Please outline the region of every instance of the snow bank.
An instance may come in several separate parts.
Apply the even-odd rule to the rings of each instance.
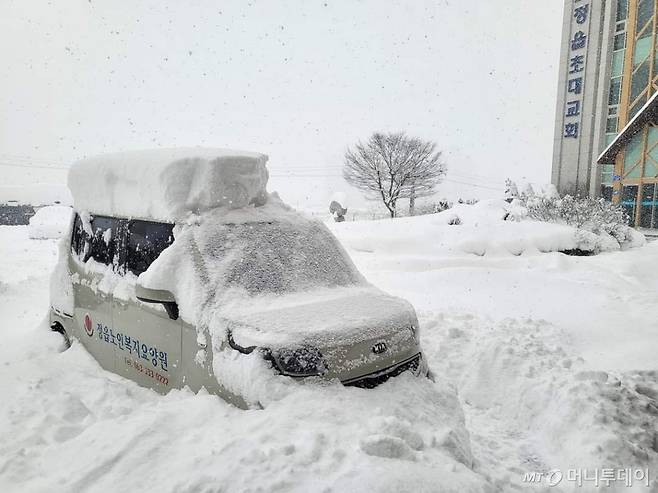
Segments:
[[[68,351],[60,352],[61,335],[50,332],[42,320],[48,305],[47,276],[55,262],[55,241],[29,241],[26,227],[0,228],[0,312],[5,323],[0,354],[0,390],[4,398],[0,411],[0,491],[94,491],[136,490],[169,492],[219,490],[230,492],[259,491],[369,491],[388,492],[408,490],[444,492],[488,490],[488,480],[470,467],[474,460],[460,402],[453,388],[440,378],[436,383],[404,374],[371,391],[331,383],[306,385],[291,381],[280,397],[261,411],[241,411],[213,395],[174,390],[165,397],[101,368],[77,341]],[[242,368],[254,387],[276,383],[273,379],[263,381],[255,368]],[[265,363],[254,356],[241,361],[247,366]]]
[[[527,221],[520,222],[503,220],[507,212],[504,201],[486,201],[471,205],[461,204],[440,213],[413,217],[360,222],[328,223],[329,227],[348,248],[360,251],[391,255],[402,253],[423,256],[461,256],[465,254],[482,256],[519,255],[524,253],[557,251],[574,249],[578,246],[574,228],[562,225]],[[456,225],[455,218],[460,218]]]
[[[655,470],[658,465],[658,419],[658,376],[655,353],[658,342],[658,323],[655,316],[658,281],[652,268],[658,255],[658,241],[625,251],[620,249],[594,256],[577,257],[551,252],[540,254],[536,246],[564,248],[573,237],[575,229],[566,228],[564,237],[554,232],[564,228],[556,224],[500,221],[501,205],[480,213],[477,206],[464,206],[462,225],[436,224],[437,215],[414,218],[329,225],[348,248],[358,267],[377,285],[412,302],[418,311],[423,348],[433,372],[456,384],[465,412],[479,471],[494,478],[500,491],[526,490],[529,484],[521,482],[525,473],[582,468],[616,468],[637,468]],[[481,247],[480,256],[464,246],[464,238],[475,238]],[[556,491],[572,491],[566,477]],[[528,245],[518,256],[509,245]],[[644,483],[636,481],[637,491],[645,491]],[[654,490],[658,480],[650,474]],[[618,481],[616,491],[625,490]]]
[[[479,318],[463,319],[452,316],[438,316],[429,327],[445,334],[436,359],[441,362],[434,370],[457,381],[461,398],[470,409],[474,422],[492,414],[514,432],[514,447],[528,455],[528,462],[536,462],[531,470],[559,469],[565,473],[571,468],[592,469],[610,468],[621,469],[632,467],[652,470],[658,462],[658,452],[654,441],[658,431],[655,426],[655,417],[658,412],[658,371],[636,371],[626,372],[586,370],[583,358],[575,352],[572,335],[546,321],[508,319],[492,324]]]
[[[617,482],[609,491],[655,491],[658,454],[656,450],[658,389],[655,350],[658,345],[656,309],[658,241],[639,248],[588,257],[575,257],[529,249],[517,257],[491,243],[482,257],[457,248],[472,224],[465,214],[462,226],[433,225],[387,231],[399,235],[392,239],[377,230],[387,224],[404,225],[406,220],[336,224],[334,229],[350,244],[365,246],[370,233],[382,237],[381,250],[349,250],[361,271],[379,287],[412,301],[419,311],[423,349],[437,382],[401,375],[373,390],[364,390],[328,383],[307,382],[273,389],[266,409],[241,411],[210,394],[175,391],[164,397],[105,370],[78,344],[59,354],[60,338],[40,323],[48,307],[47,277],[55,262],[55,241],[29,241],[26,227],[0,227],[0,310],[4,323],[0,371],[0,491],[102,491],[115,490],[202,491],[210,486],[227,491],[470,491],[590,490],[591,480],[581,488],[564,479],[558,487],[523,483],[525,473],[587,468],[650,468],[651,487],[635,480],[634,489]],[[254,396],[265,393],[258,385],[273,386],[278,379],[261,380],[260,359],[240,360]],[[122,290],[109,282],[97,288]],[[417,243],[418,238],[433,239],[434,244]],[[421,237],[419,231],[428,228],[435,233]],[[226,212],[244,217],[244,210]],[[226,368],[238,369],[231,360]]]
[[[71,207],[56,205],[51,206],[46,206],[38,209],[34,216],[31,217],[29,223],[29,236],[33,239],[57,239],[63,236],[67,232],[70,225],[72,213]]]
[[[503,256],[578,250],[593,252],[619,250],[621,245],[609,235],[598,235],[563,224],[526,220],[521,221],[505,220],[510,214],[510,205],[502,200],[486,200],[472,205],[458,204],[452,208],[436,214],[374,221],[350,222],[336,224],[328,221],[328,226],[348,247],[358,251],[382,253],[392,255],[401,252],[421,255],[460,256],[464,254],[483,256]],[[629,240],[626,247],[644,245],[644,236],[629,228]]]
[[[106,155],[85,159],[74,164],[69,172],[68,183],[73,195],[75,208],[80,211],[127,217],[151,218],[168,221],[185,221],[190,214],[197,214],[216,207],[237,208],[265,202],[268,173],[266,167],[267,156],[262,154],[222,149],[198,148],[180,148],[126,152]]]

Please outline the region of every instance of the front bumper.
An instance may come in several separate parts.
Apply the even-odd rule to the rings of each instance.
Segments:
[[[373,388],[387,381],[389,378],[394,377],[406,371],[410,371],[417,376],[427,376],[428,372],[426,362],[420,352],[405,360],[383,369],[376,371],[372,373],[349,379],[342,381],[343,385],[369,389]]]

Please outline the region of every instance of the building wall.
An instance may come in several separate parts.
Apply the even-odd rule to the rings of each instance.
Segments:
[[[565,0],[558,96],[556,112],[552,180],[562,194],[588,195],[594,197],[602,196],[622,205],[630,216],[632,225],[648,228],[658,228],[658,127],[649,123],[630,140],[617,156],[615,164],[597,165],[595,159],[658,89],[658,0]],[[574,79],[580,79],[581,92],[574,91]],[[583,6],[587,11],[587,19],[583,18]],[[588,37],[583,44],[582,36]]]
[[[552,182],[562,194],[599,196],[601,187],[601,170],[596,164],[596,159],[605,146],[606,137],[605,132],[608,107],[608,97],[617,0],[565,0],[563,22],[558,94],[556,111],[552,177]]]
[[[619,114],[620,127],[626,124],[644,105],[658,89],[658,7],[658,0],[628,0],[628,30],[624,62],[624,72]],[[645,228],[658,228],[658,139],[658,128],[652,124],[647,124],[627,142],[624,149],[617,156],[614,169],[614,192],[613,199],[624,207],[631,218],[631,224]]]

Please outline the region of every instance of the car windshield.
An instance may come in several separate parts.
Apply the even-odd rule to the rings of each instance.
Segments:
[[[227,224],[213,230],[200,245],[203,257],[210,277],[224,285],[245,288],[251,295],[271,293],[281,294],[317,288],[355,285],[365,281],[335,239],[321,223],[311,222],[296,224],[281,222],[260,222],[255,223]]]

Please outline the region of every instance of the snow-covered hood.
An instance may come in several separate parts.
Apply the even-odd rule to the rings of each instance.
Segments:
[[[273,348],[282,347],[292,347],[309,344],[320,348],[354,343],[386,336],[398,330],[417,324],[415,311],[408,301],[387,294],[372,286],[318,290],[311,293],[297,294],[275,297],[251,298],[248,303],[226,307],[220,323],[230,329],[235,342],[243,347],[254,346]]]

